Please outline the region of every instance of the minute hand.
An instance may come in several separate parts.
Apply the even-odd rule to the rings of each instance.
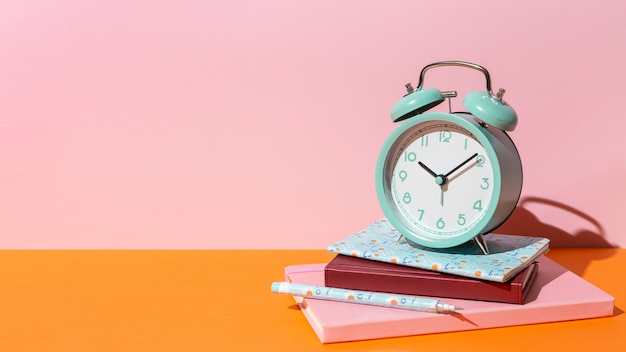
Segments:
[[[458,165],[446,174],[445,175],[446,178],[450,176],[453,173],[465,165],[478,156],[478,153],[475,153],[464,161]]]

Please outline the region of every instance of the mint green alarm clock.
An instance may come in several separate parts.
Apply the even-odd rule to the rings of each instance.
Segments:
[[[492,231],[502,224],[511,214],[518,203],[522,187],[522,166],[518,151],[506,132],[514,130],[517,124],[517,114],[502,98],[504,90],[500,89],[497,94],[492,93],[489,72],[483,67],[472,63],[460,61],[444,61],[431,64],[422,69],[417,87],[414,91],[410,83],[406,85],[408,92],[392,109],[391,117],[394,122],[403,121],[385,141],[379,156],[376,169],[376,188],[379,201],[387,220],[405,237],[416,244],[433,248],[450,248],[474,239],[486,255],[489,250],[482,236]],[[425,73],[430,69],[444,66],[459,66],[478,70],[486,76],[487,91],[469,93],[462,102],[468,112],[426,112],[445,100],[457,96],[455,91],[443,92],[436,89],[423,89]]]

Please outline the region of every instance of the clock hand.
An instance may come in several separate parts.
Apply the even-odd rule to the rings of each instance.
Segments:
[[[463,166],[470,162],[470,161],[478,156],[478,153],[476,153],[474,154],[458,165],[445,175],[443,176],[446,178],[459,169]]]
[[[439,185],[441,190],[440,197],[440,203],[442,207],[444,204],[444,191],[448,190],[447,189],[447,185],[444,190],[444,187],[447,180],[446,176],[440,174],[436,174],[433,170],[420,161],[417,163],[425,170],[434,177],[435,177],[435,182]]]
[[[439,176],[427,166],[423,163],[420,161],[417,163],[425,170],[434,177],[435,177]]]
[[[443,187],[443,186],[447,181],[447,177],[441,174],[437,174],[427,166],[419,160],[418,164],[434,177],[435,177],[435,181],[438,185]]]
[[[444,189],[443,185],[441,185],[440,200],[440,204],[443,208],[444,204]]]

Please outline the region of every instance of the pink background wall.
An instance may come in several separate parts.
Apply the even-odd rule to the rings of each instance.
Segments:
[[[524,162],[525,182],[520,206],[500,232],[552,237],[554,246],[626,246],[626,156],[624,83],[626,79],[626,2],[622,1],[368,1],[358,0],[330,1],[1,1],[0,7],[0,248],[321,248],[364,227],[381,216],[373,182],[375,161],[382,143],[394,127],[389,118],[390,107],[404,94],[404,83],[417,81],[420,69],[431,62],[450,59],[477,62],[491,71],[494,88],[506,87],[506,99],[517,111],[521,122],[512,134]],[[454,68],[429,71],[426,85],[446,90],[484,90],[484,78],[475,71]]]

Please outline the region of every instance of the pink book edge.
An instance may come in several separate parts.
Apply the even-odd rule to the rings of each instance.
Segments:
[[[437,314],[355,304],[310,299],[294,298],[322,343],[340,342],[469,330],[603,317],[613,316],[614,298],[545,256],[537,260],[540,264],[536,279],[526,299],[526,303],[521,305],[445,298],[440,300],[464,308],[456,314]],[[319,285],[324,285],[324,264],[291,265],[285,268],[285,278],[289,281]]]

